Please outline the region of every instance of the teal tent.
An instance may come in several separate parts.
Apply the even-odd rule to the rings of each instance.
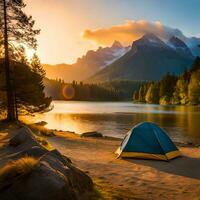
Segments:
[[[119,157],[130,158],[155,159],[158,160],[168,160],[172,159],[181,155],[180,152],[172,141],[166,133],[165,131],[155,124],[153,123],[148,122],[144,122],[142,123],[137,125],[128,132],[123,141],[121,145],[116,152],[117,153]]]

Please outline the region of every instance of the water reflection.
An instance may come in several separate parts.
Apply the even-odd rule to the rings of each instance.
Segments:
[[[170,106],[148,105],[133,104],[129,102],[118,103],[106,102],[101,103],[99,102],[60,102],[56,101],[58,102],[54,102],[54,110],[48,113],[38,116],[37,115],[37,120],[43,120],[48,123],[47,127],[53,129],[74,131],[75,132],[80,133],[88,131],[99,131],[108,136],[123,137],[126,132],[136,124],[145,121],[150,121],[156,123],[169,132],[170,136],[176,141],[182,142],[189,141],[193,140],[194,141],[200,142],[200,107],[180,106]]]

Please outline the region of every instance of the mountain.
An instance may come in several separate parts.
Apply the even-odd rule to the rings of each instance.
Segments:
[[[196,37],[190,37],[192,38],[187,38],[187,40],[185,41],[188,46],[191,50],[194,56],[195,54],[196,58],[198,56],[199,58],[200,54],[200,38]]]
[[[187,45],[181,40],[178,38],[174,36],[166,43],[170,46],[170,47],[175,49],[175,50],[181,54],[186,56],[187,57],[192,57],[193,55],[191,51]]]
[[[116,79],[141,80],[159,80],[164,75],[168,72],[176,74],[179,74],[184,71],[186,67],[190,66],[194,58],[190,50],[184,42],[177,38],[173,37],[166,43],[159,38],[153,34],[147,34],[138,40],[133,42],[131,50],[129,51],[123,56],[102,70],[98,72],[87,80],[85,81],[94,82],[108,81]]]
[[[86,53],[86,55],[82,56],[83,57],[77,59],[77,62],[71,65],[66,64],[50,65],[44,64],[43,66],[46,71],[46,76],[51,79],[54,79],[59,78],[63,79],[67,82],[70,82],[74,80],[79,81],[86,79],[104,68],[122,56],[128,51],[129,51],[131,47],[124,47],[117,41],[115,41],[111,47],[106,47],[104,48],[100,47],[95,51],[91,50]]]

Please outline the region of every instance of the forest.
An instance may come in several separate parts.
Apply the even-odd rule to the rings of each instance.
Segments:
[[[175,105],[199,105],[200,103],[200,58],[198,57],[197,57],[189,70],[185,70],[185,72],[179,76],[178,77],[172,74],[167,74],[159,81],[146,82],[145,84],[144,84],[137,90],[133,93],[133,100],[134,102],[143,103],[155,104],[168,105],[168,104]]]
[[[0,115],[5,114],[7,121],[18,121],[18,113],[26,111],[31,112],[44,110],[49,107],[51,102],[51,98],[45,96],[44,89],[43,79],[45,76],[45,72],[43,69],[39,59],[35,53],[31,60],[27,56],[26,49],[32,50],[34,53],[37,48],[37,41],[36,37],[40,34],[40,29],[35,28],[35,20],[24,12],[26,5],[22,0],[14,1],[4,1],[6,0],[0,2]]]
[[[15,112],[21,113],[24,112],[29,112],[40,111],[48,108],[51,102],[51,97],[46,97],[44,91],[44,87],[43,80],[45,76],[45,72],[43,69],[39,59],[35,54],[29,63],[28,59],[25,54],[25,51],[23,47],[15,48],[15,51],[10,50],[12,53],[12,59],[10,63],[11,69],[11,73],[13,84],[15,106]],[[0,100],[1,98],[0,105],[0,109],[2,113],[5,109],[6,105],[6,91],[5,80],[4,59],[0,57]]]
[[[137,81],[118,80],[114,81],[101,83],[96,84],[80,82],[81,83],[74,81],[71,83],[65,83],[62,79],[52,80],[45,78],[44,81],[45,88],[45,92],[47,96],[51,96],[54,100],[72,100],[93,101],[127,101],[132,99],[132,95],[135,90],[139,89],[139,87],[145,82]]]

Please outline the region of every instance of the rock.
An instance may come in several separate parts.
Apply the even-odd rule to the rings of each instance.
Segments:
[[[83,134],[82,132],[81,137],[96,137],[101,138],[104,136],[100,133],[98,132],[86,132],[84,133]]]
[[[17,133],[14,137],[10,139],[9,144],[10,146],[14,147],[18,147],[24,150],[30,148],[34,147],[32,146],[37,146],[42,148],[42,146],[38,143],[36,139],[32,133],[32,132],[29,128],[25,127],[21,128],[17,131]]]
[[[9,186],[0,191],[0,200],[16,200],[20,199],[39,200],[74,200],[89,199],[84,197],[93,190],[93,183],[91,179],[85,174],[83,172],[64,160],[59,152],[56,150],[48,153],[41,157],[37,165],[28,176],[23,176],[16,179],[11,178],[12,182]]]
[[[70,160],[71,159],[63,155],[56,149],[51,151],[50,150],[49,155],[51,154],[54,158],[55,157],[61,161],[64,165],[68,165],[66,164],[70,163],[72,164],[72,161]]]
[[[34,157],[35,158],[39,158],[41,157],[48,152],[46,149],[36,146],[35,146],[31,148],[23,151],[19,153],[21,157],[28,156]]]
[[[39,133],[40,131],[40,135],[42,135],[46,136],[51,137],[55,136],[54,131],[50,130],[40,130]]]
[[[188,144],[186,145],[190,146],[194,146],[194,143],[191,141],[190,141],[186,143]]]
[[[2,187],[0,187],[0,200],[67,200],[81,200],[92,199],[90,195],[94,197],[93,183],[90,177],[72,164],[70,159],[63,155],[57,150],[50,151],[46,150],[42,147],[38,143],[29,128],[21,128],[18,132],[10,141],[10,145],[15,152],[16,152],[14,156],[8,158],[15,160],[19,159],[23,157],[30,156],[36,158],[38,162],[31,170],[28,174],[23,174],[20,172],[13,174],[11,171],[9,178],[9,184],[8,184],[1,182]],[[24,150],[25,147],[29,147],[27,148]]]
[[[33,125],[44,126],[48,124],[48,123],[44,121],[41,121],[36,123]]]
[[[54,150],[45,155],[41,158],[41,162],[43,161],[48,162],[51,167],[57,171],[65,176],[72,185],[74,190],[76,194],[76,197],[81,196],[81,194],[82,194],[87,191],[91,191],[93,188],[93,183],[90,177],[80,170],[73,165],[69,162],[64,159],[63,158],[61,154],[56,150]]]

